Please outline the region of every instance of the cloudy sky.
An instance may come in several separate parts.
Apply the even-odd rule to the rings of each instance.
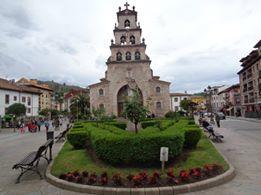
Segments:
[[[135,5],[138,15],[138,19],[143,30],[143,36],[146,40],[147,52],[152,61],[151,66],[155,75],[159,75],[162,80],[172,81],[171,92],[195,92],[203,90],[207,85],[230,84],[238,82],[238,77],[236,73],[240,68],[239,60],[250,52],[252,48],[261,38],[261,0],[167,0],[158,1],[142,0],[129,0],[131,6]],[[99,78],[103,77],[106,66],[105,62],[110,54],[109,45],[113,35],[113,28],[116,21],[116,14],[119,6],[123,6],[126,1],[118,0],[0,0],[0,77],[7,78],[19,78],[23,76],[45,80],[53,80],[83,86],[98,82]]]

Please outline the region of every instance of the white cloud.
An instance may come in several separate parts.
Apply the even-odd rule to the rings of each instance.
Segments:
[[[147,53],[152,61],[152,66],[155,75],[159,75],[164,80],[168,80],[174,83],[171,87],[172,91],[194,91],[201,90],[208,85],[221,83],[231,84],[238,81],[236,73],[240,68],[239,63],[240,58],[246,55],[251,51],[252,47],[260,38],[261,27],[258,23],[261,17],[261,2],[257,0],[244,1],[240,0],[211,0],[186,1],[180,0],[166,0],[162,2],[145,0],[141,1],[133,0],[130,4],[135,6],[138,13],[138,19],[143,29],[143,35],[146,39],[147,47]],[[43,1],[39,0],[1,0],[0,9],[0,76],[9,78],[25,76],[34,78],[47,79],[85,86],[98,81],[104,74],[106,67],[105,63],[110,54],[109,45],[113,34],[112,30],[116,21],[116,12],[125,2],[119,0],[113,1],[99,0],[95,1],[87,0],[47,0]]]

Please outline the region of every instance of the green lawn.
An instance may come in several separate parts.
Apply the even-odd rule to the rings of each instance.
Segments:
[[[110,175],[117,173],[121,173],[124,177],[130,173],[134,174],[141,171],[145,170],[150,173],[156,170],[160,171],[160,161],[158,167],[151,168],[151,167],[145,169],[136,167],[118,167],[109,165],[101,162],[97,162],[91,158],[89,154],[84,150],[74,150],[70,143],[66,142],[64,146],[55,159],[53,166],[51,171],[53,175],[58,176],[62,173],[65,173],[77,170],[80,171],[86,170],[89,172],[95,172],[99,174],[105,171]],[[182,169],[187,169],[195,167],[201,167],[208,164],[216,163],[222,165],[226,171],[229,167],[222,157],[205,136],[202,136],[197,148],[192,150],[187,150],[183,152],[176,162],[171,164],[167,163],[167,167],[174,167],[175,173],[176,173]]]

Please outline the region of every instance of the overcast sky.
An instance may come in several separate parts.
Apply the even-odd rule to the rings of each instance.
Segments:
[[[162,80],[171,81],[171,92],[193,92],[202,91],[207,85],[230,84],[238,82],[238,77],[236,73],[240,68],[239,60],[250,52],[252,48],[261,38],[261,0],[165,0],[159,1],[143,0],[129,1],[131,7],[135,5],[142,31],[142,36],[146,39],[147,49],[146,53],[152,61],[151,66],[155,75],[160,76]],[[82,86],[84,87],[99,81],[104,75],[106,68],[105,62],[110,54],[109,45],[113,35],[113,30],[116,19],[116,14],[119,6],[123,7],[124,1],[118,0],[0,0],[0,77],[9,79],[23,77],[35,78],[43,80],[53,80]]]

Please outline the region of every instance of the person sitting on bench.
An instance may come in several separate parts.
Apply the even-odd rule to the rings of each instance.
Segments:
[[[210,123],[205,120],[203,120],[202,123],[202,127],[207,130],[213,130],[213,128],[210,124]]]

